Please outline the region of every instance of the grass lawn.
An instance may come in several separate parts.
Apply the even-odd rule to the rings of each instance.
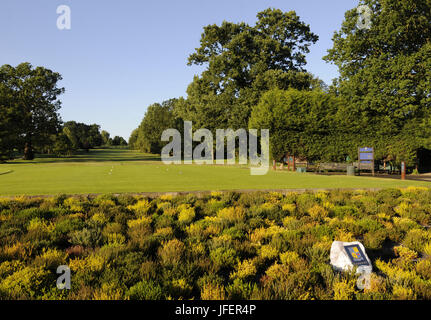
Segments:
[[[270,172],[264,176],[251,176],[249,168],[238,166],[186,165],[164,165],[157,156],[137,153],[129,150],[111,149],[107,150],[92,150],[88,153],[81,153],[69,158],[57,158],[43,157],[30,161],[15,160],[4,164],[0,164],[0,195],[4,196],[23,195],[41,195],[65,193],[70,194],[102,193],[200,191],[232,190],[249,189],[303,189],[326,188],[380,188],[418,186],[431,186],[430,182],[392,180],[367,177],[330,176],[321,176],[308,173],[302,174],[283,171]]]

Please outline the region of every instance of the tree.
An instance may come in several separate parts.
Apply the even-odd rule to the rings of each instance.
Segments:
[[[60,74],[52,71],[43,67],[39,67],[33,68],[30,63],[22,63],[15,68],[9,65],[2,66],[0,70],[0,79],[2,86],[2,93],[7,93],[6,99],[8,105],[7,109],[15,109],[18,113],[20,117],[16,119],[15,129],[25,144],[24,149],[24,159],[31,160],[34,158],[34,147],[46,145],[49,141],[50,135],[58,132],[61,121],[59,114],[57,112],[61,106],[61,102],[56,98],[64,92],[64,88],[60,88],[56,85],[62,78]]]
[[[350,127],[349,132],[353,135],[361,135],[364,144],[379,146],[380,155],[384,157],[400,149],[395,145],[403,145],[405,150],[416,150],[422,146],[431,146],[430,116],[431,96],[431,2],[427,0],[362,0],[360,4],[368,6],[372,12],[370,29],[359,29],[358,24],[358,14],[356,9],[348,10],[340,31],[336,32],[333,38],[334,44],[325,59],[336,64],[339,68],[340,74],[332,89],[335,93],[344,97],[349,103],[349,109],[344,116],[349,119]],[[412,152],[399,151],[408,161],[412,160]]]
[[[129,138],[128,144],[130,148],[130,149],[134,150],[138,150],[139,148],[137,144],[139,133],[139,132],[138,128],[137,128],[133,130]]]
[[[102,130],[101,134],[103,146],[104,145],[106,146],[109,145],[110,141],[110,135],[107,131],[103,130]]]
[[[9,71],[7,66],[0,67],[0,161],[3,160],[10,159],[14,149],[19,143],[19,133],[20,135],[19,121],[20,117],[18,109],[15,104],[14,96],[15,94],[14,89],[7,85],[6,81]]]
[[[59,133],[55,138],[53,149],[54,154],[58,155],[59,156],[71,156],[74,150],[72,142],[71,142],[66,134],[62,133]]]
[[[161,141],[162,132],[166,129],[173,128],[178,128],[177,121],[173,111],[178,101],[177,99],[171,99],[163,102],[162,104],[156,103],[148,107],[144,117],[137,130],[134,134],[137,137],[133,137],[134,141],[132,139],[133,146],[136,147],[143,152],[154,153],[160,153],[165,143]]]
[[[103,144],[103,140],[102,136],[100,132],[100,125],[95,124],[91,124],[93,125],[87,126],[88,131],[86,135],[86,136],[88,139],[88,143],[90,146],[92,148],[101,146]]]
[[[199,127],[204,127],[211,130],[215,128],[246,128],[252,107],[257,104],[262,93],[272,88],[289,89],[287,88],[310,89],[321,83],[303,69],[306,63],[305,54],[309,52],[309,46],[318,40],[318,36],[311,32],[309,26],[302,22],[293,10],[286,13],[276,9],[267,9],[257,14],[258,20],[254,27],[242,22],[237,24],[224,21],[221,26],[211,25],[205,27],[201,39],[201,46],[188,58],[188,64],[207,65],[206,69],[200,76],[196,76],[187,90],[188,98],[177,105],[176,115],[184,119],[193,121]]]
[[[63,133],[68,137],[72,144],[74,149],[83,149],[88,150],[102,145],[103,141],[103,138],[100,132],[100,126],[96,124],[89,125],[82,123],[78,123],[74,121],[70,121],[65,123],[63,129]]]
[[[123,138],[119,136],[115,136],[112,140],[112,145],[115,146],[127,146],[127,143],[124,138]]]
[[[253,109],[250,119],[249,128],[258,129],[270,129],[270,151],[273,159],[280,160],[286,153],[312,161],[343,161],[349,151],[345,146],[344,142],[339,140],[343,132],[343,120],[339,114],[339,110],[343,110],[344,100],[327,93],[316,91],[301,91],[293,89],[285,90],[273,89],[263,95],[258,105]]]

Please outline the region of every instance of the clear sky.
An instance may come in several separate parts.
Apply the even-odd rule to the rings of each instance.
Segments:
[[[329,85],[338,74],[336,67],[323,61],[326,50],[332,47],[332,38],[334,31],[339,29],[346,11],[357,6],[358,0],[185,0],[125,0],[121,1],[103,0],[0,0],[0,65],[7,64],[15,66],[22,62],[29,62],[35,66],[45,66],[63,75],[62,85],[67,91],[60,98],[63,104],[60,113],[64,121],[75,120],[81,122],[99,124],[113,135],[121,135],[127,140],[132,130],[138,126],[148,105],[171,98],[185,96],[186,87],[192,80],[194,74],[200,73],[201,68],[187,66],[187,58],[198,46],[203,27],[209,24],[219,24],[224,20],[235,22],[245,21],[253,26],[256,20],[256,13],[270,7],[286,11],[295,10],[302,20],[311,26],[311,30],[321,38],[312,48],[307,58],[307,70],[319,77]],[[60,5],[68,5],[71,9],[71,30],[58,30],[56,9]]]

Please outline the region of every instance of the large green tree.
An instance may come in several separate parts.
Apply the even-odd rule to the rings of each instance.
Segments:
[[[18,146],[20,130],[19,122],[20,120],[20,115],[14,101],[15,92],[13,88],[7,85],[6,78],[7,80],[7,67],[4,66],[0,68],[0,160],[3,160],[11,158],[14,148]]]
[[[414,160],[411,151],[424,146],[431,146],[430,122],[431,98],[431,0],[362,0],[359,4],[368,6],[371,13],[370,29],[360,27],[358,11],[354,8],[346,13],[341,29],[334,34],[333,40],[334,44],[324,59],[337,65],[341,74],[332,89],[335,93],[345,97],[350,106],[344,117],[349,119],[350,127],[348,131],[353,136],[362,136],[362,144],[368,144],[376,147],[378,155],[384,159],[402,157],[408,161]]]
[[[342,98],[320,91],[300,91],[295,89],[283,90],[275,89],[267,92],[263,95],[258,105],[254,107],[250,118],[249,127],[257,129],[270,129],[270,151],[273,159],[280,160],[286,154],[304,158],[310,161],[344,161],[349,152],[345,145],[349,142],[343,140],[344,121],[342,117],[345,104]]]
[[[153,153],[160,153],[162,148],[166,143],[161,141],[162,134],[165,129],[176,128],[180,128],[179,119],[174,116],[174,109],[179,101],[176,99],[171,99],[160,103],[153,104],[148,107],[144,117],[139,126],[132,134],[129,143],[131,148],[140,150],[144,152]]]
[[[79,123],[74,121],[70,121],[65,123],[63,128],[63,132],[68,138],[71,142],[74,149],[83,149],[87,150],[103,145],[103,138],[100,132],[100,125],[95,124],[89,125],[83,123]]]
[[[286,12],[276,9],[267,9],[257,14],[258,19],[255,25],[251,26],[243,22],[239,23],[224,22],[220,25],[210,25],[205,27],[200,42],[201,46],[189,57],[188,64],[205,65],[207,69],[199,76],[195,76],[187,91],[188,99],[179,103],[176,110],[177,116],[194,122],[196,126],[210,129],[219,128],[246,128],[252,107],[257,104],[262,93],[272,88],[288,89],[286,88],[307,89],[321,86],[321,82],[305,71],[304,67],[306,63],[305,55],[309,52],[309,46],[318,40],[318,36],[311,32],[310,27],[299,18],[294,11]]]
[[[115,136],[112,140],[112,145],[115,146],[127,146],[127,142],[126,141],[123,137],[117,136]]]
[[[110,139],[110,135],[109,132],[108,132],[104,130],[103,129],[101,133],[102,141],[103,145],[107,146],[113,141]]]
[[[0,69],[1,95],[6,94],[6,98],[2,97],[2,112],[8,113],[8,117],[14,117],[10,112],[5,110],[14,110],[13,114],[19,116],[14,118],[14,123],[12,133],[18,133],[18,137],[24,144],[24,159],[29,160],[34,159],[34,147],[42,147],[50,142],[50,135],[57,133],[60,127],[61,119],[57,112],[61,106],[58,96],[64,92],[64,88],[58,87],[58,83],[62,78],[60,74],[43,67],[39,67],[33,68],[30,63],[23,63],[14,68],[9,65],[4,65]]]

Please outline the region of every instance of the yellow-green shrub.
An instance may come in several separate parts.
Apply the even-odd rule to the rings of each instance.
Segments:
[[[318,205],[315,205],[309,209],[308,210],[309,215],[314,219],[318,220],[322,220],[328,216],[328,211],[324,208]]]
[[[195,209],[189,205],[187,204],[183,204],[178,207],[179,211],[178,217],[178,221],[183,224],[188,224],[192,222],[196,215],[195,213]]]
[[[182,242],[177,239],[174,239],[167,242],[164,242],[158,251],[158,254],[161,260],[160,260],[162,264],[169,266],[176,266],[181,260],[185,250],[185,246],[183,242]]]
[[[418,252],[423,252],[425,246],[431,238],[431,234],[423,230],[419,229],[411,229],[407,234],[405,238],[404,237],[403,245],[408,247],[409,248]]]
[[[414,293],[412,289],[410,288],[406,288],[400,285],[395,285],[393,288],[393,299],[398,300],[412,300],[416,298]]]
[[[149,213],[150,210],[152,206],[148,200],[144,199],[143,200],[139,200],[136,204],[132,205],[130,205],[126,208],[135,212],[137,216],[143,216]]]
[[[201,300],[225,300],[226,298],[226,294],[224,286],[219,284],[208,282],[209,283],[205,283],[201,289]]]
[[[218,210],[217,217],[228,223],[236,223],[241,222],[244,220],[245,216],[245,212],[243,208],[241,207],[227,207],[229,208],[224,208],[219,211]]]
[[[56,269],[59,265],[66,265],[67,253],[60,251],[56,249],[48,249],[44,248],[42,253],[38,256],[35,259],[35,265],[53,269]]]
[[[232,273],[230,277],[235,278],[244,279],[251,276],[254,276],[257,270],[256,269],[255,261],[248,259],[249,260],[239,261],[235,272]]]
[[[276,248],[271,245],[264,245],[260,248],[259,253],[260,257],[261,257],[264,259],[272,259],[278,256],[278,252],[277,248]]]
[[[352,300],[355,296],[356,289],[355,291],[356,281],[352,280],[343,279],[343,280],[335,282],[333,286],[334,294],[334,300]]]

